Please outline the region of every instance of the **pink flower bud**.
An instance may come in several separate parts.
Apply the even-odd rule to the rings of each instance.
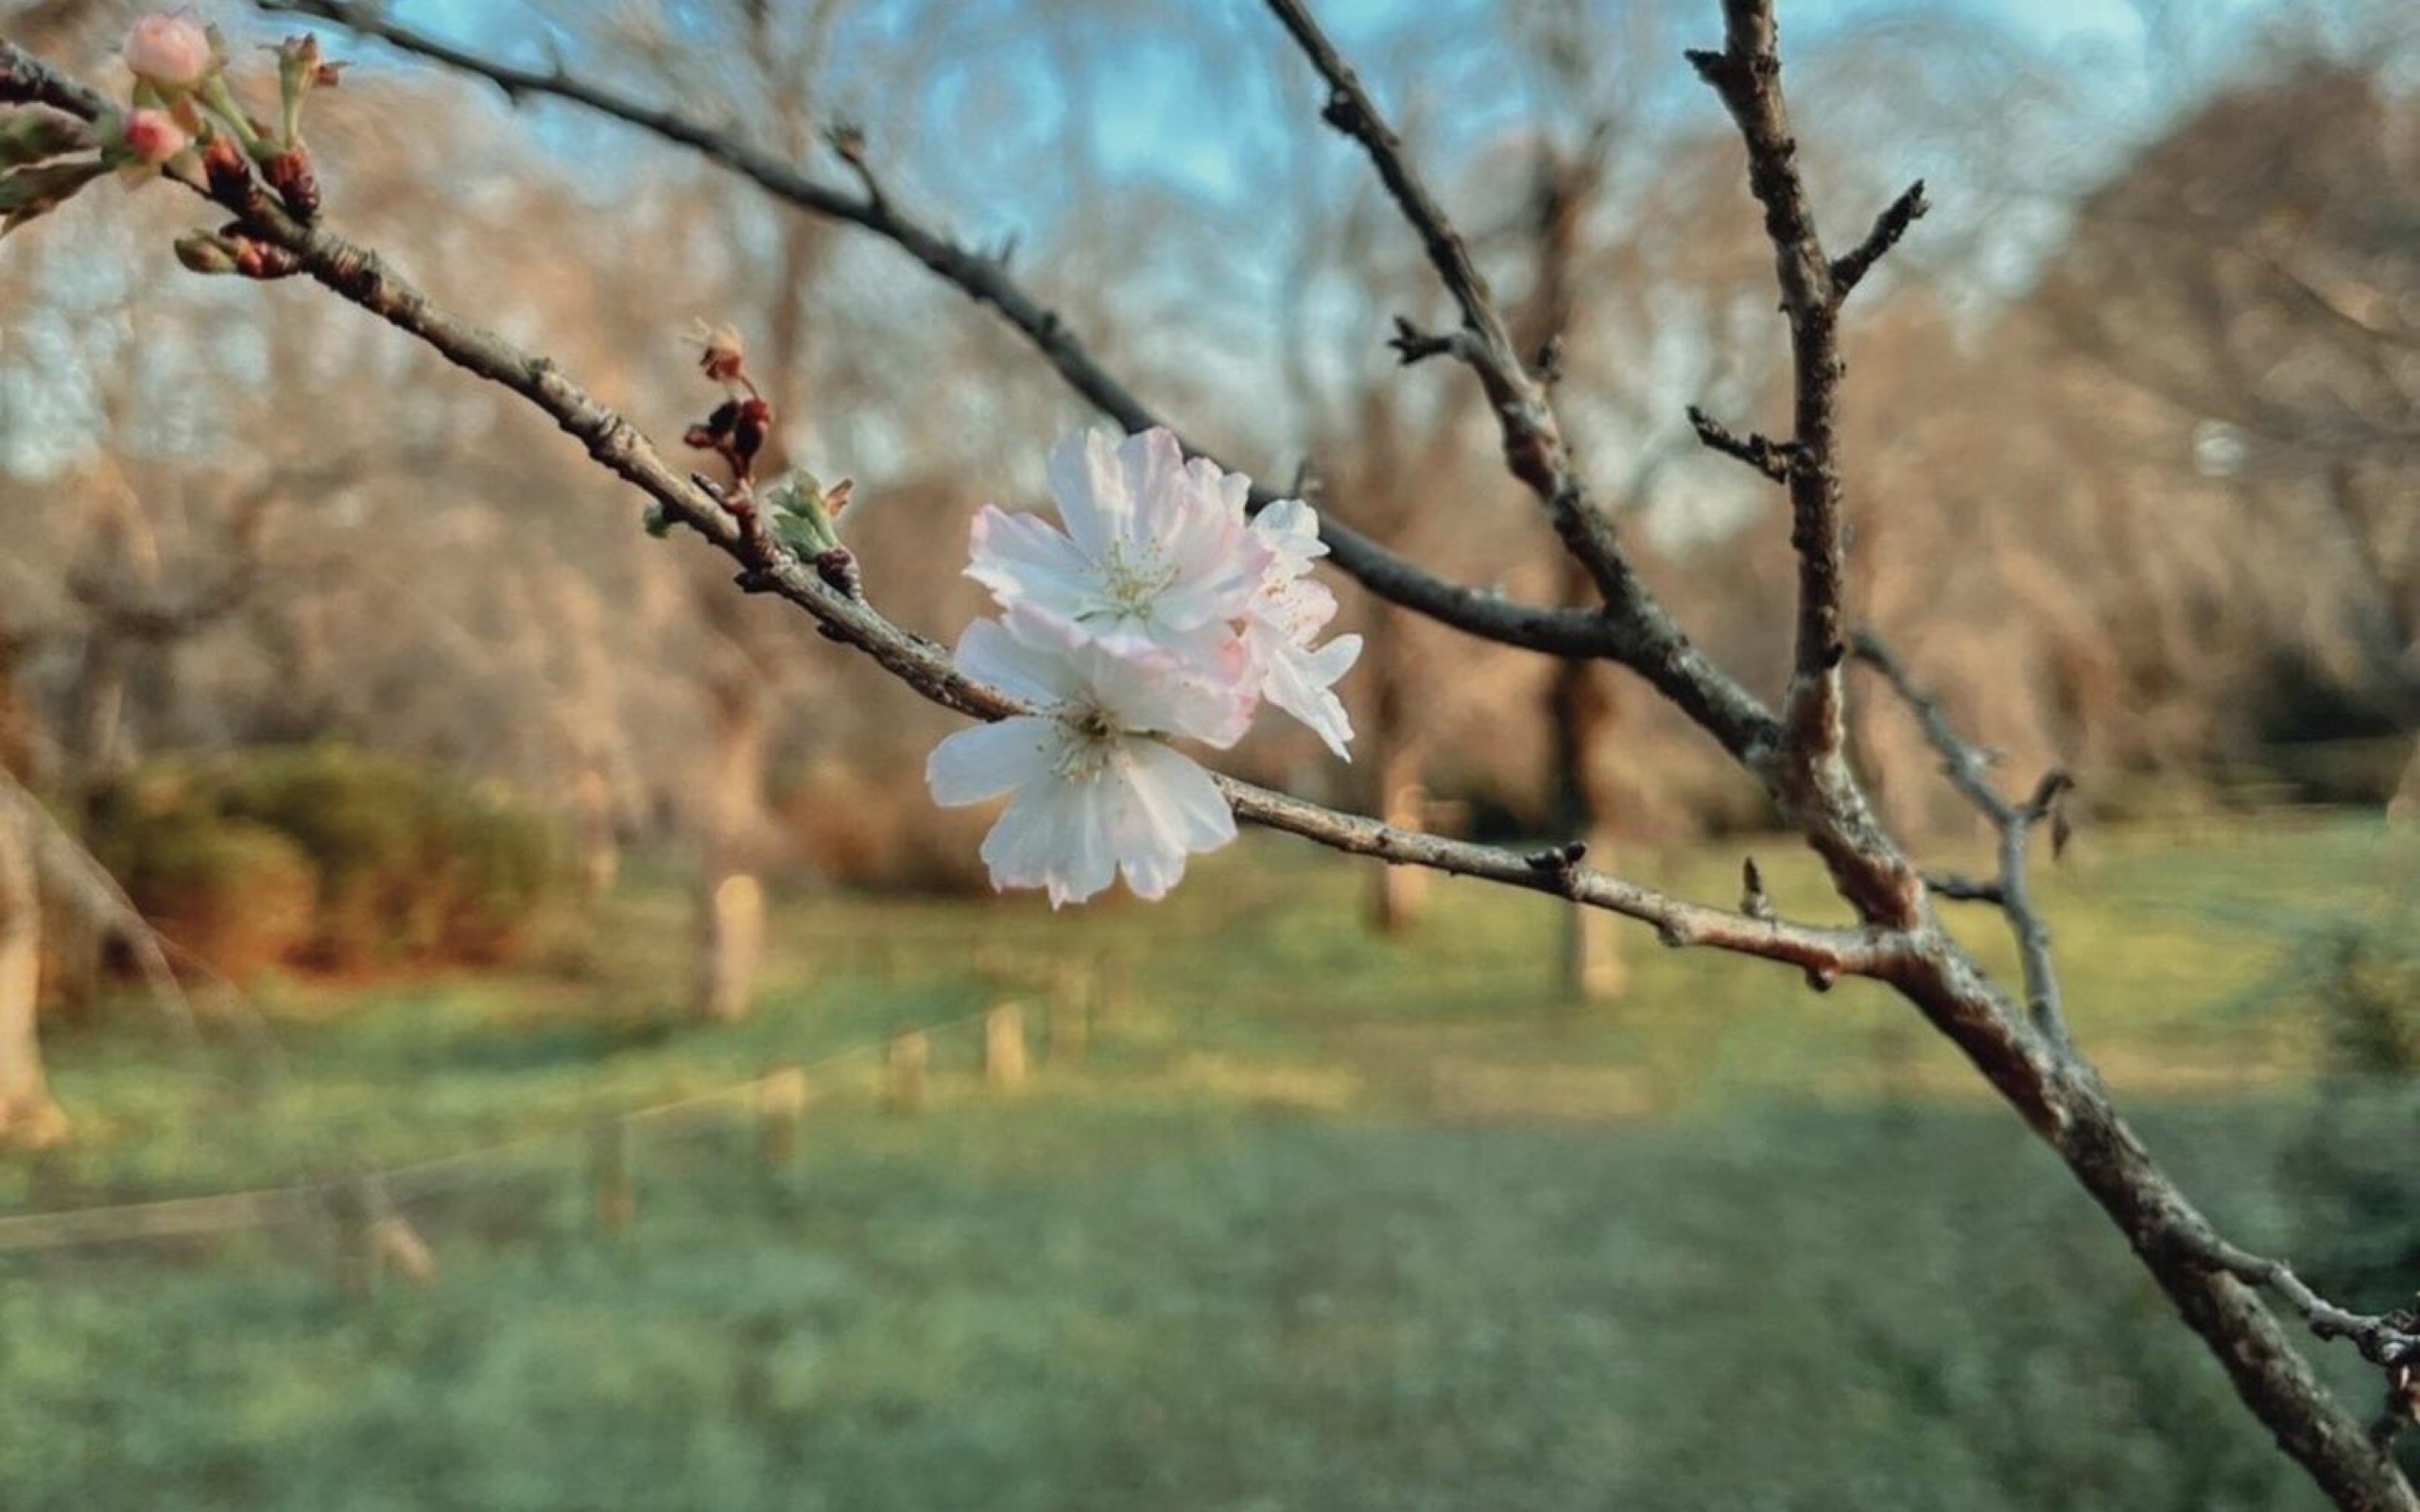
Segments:
[[[155,167],[164,164],[190,146],[190,137],[166,112],[148,109],[136,109],[125,116],[121,131],[123,143],[129,153],[140,163]]]
[[[140,18],[130,29],[123,50],[124,60],[137,77],[164,90],[188,90],[201,83],[216,65],[216,51],[207,28],[190,9],[154,13]]]

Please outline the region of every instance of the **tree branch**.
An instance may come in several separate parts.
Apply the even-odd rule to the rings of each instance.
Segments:
[[[1775,483],[1788,483],[1795,446],[1790,442],[1777,442],[1758,433],[1737,434],[1699,407],[1691,404],[1685,413],[1700,442],[1706,448],[1736,459]]]
[[[1269,7],[1330,89],[1322,119],[1363,146],[1459,310],[1462,328],[1451,337],[1426,336],[1400,318],[1394,345],[1408,363],[1440,352],[1450,353],[1474,370],[1496,415],[1507,467],[1546,507],[1556,531],[1609,606],[1630,605],[1644,595],[1605,516],[1580,476],[1543,382],[1525,367],[1507,322],[1460,232],[1437,202],[1356,73],[1325,35],[1303,0],[1268,0]]]
[[[1839,387],[1844,369],[1838,340],[1839,312],[1849,289],[1924,211],[1921,183],[1893,202],[1864,244],[1837,266],[1826,258],[1798,161],[1798,149],[1784,98],[1772,0],[1723,0],[1726,43],[1720,51],[1691,51],[1686,58],[1724,102],[1746,145],[1751,192],[1762,207],[1790,334],[1793,364],[1794,432],[1784,474],[1792,499],[1792,542],[1799,560],[1799,599],[1791,689],[1783,714],[1792,750],[1810,766],[1837,760],[1844,740],[1840,664],[1846,653],[1843,618],[1844,550],[1842,490],[1837,455]]]
[[[1930,208],[1925,195],[1926,183],[1919,179],[1886,207],[1858,246],[1831,264],[1831,276],[1838,299],[1844,301],[1873,267],[1902,239],[1916,219],[1921,218]]]
[[[741,587],[784,597],[816,617],[829,637],[856,646],[929,699],[977,718],[995,719],[1031,712],[1006,695],[964,677],[939,644],[903,629],[735,517],[722,497],[666,461],[643,433],[584,390],[552,361],[441,310],[372,251],[318,225],[302,225],[257,194],[242,209],[249,225],[292,253],[304,275],[429,346],[458,367],[521,395],[582,442],[596,461],[644,492],[670,516],[739,562]],[[1582,867],[1538,869],[1520,852],[1396,828],[1219,775],[1219,787],[1239,818],[1342,850],[1552,894],[1645,921],[1670,946],[1702,945],[1767,957],[1829,975],[1880,974],[1896,955],[1896,943],[1884,933],[1862,928],[1826,928],[1749,917],[1688,902]],[[0,67],[14,63],[13,48],[0,43]],[[101,108],[97,95],[77,107]]]
[[[1997,874],[1986,885],[1965,885],[1951,896],[1995,902],[2006,917],[2018,948],[2029,1015],[2035,1028],[2065,1054],[2073,1054],[2049,931],[2031,893],[2029,850],[2032,829],[2052,816],[2060,798],[2073,785],[2068,774],[2055,769],[2046,774],[2031,796],[2021,803],[2007,799],[1990,779],[1988,755],[1962,736],[1940,704],[1874,633],[1861,630],[1856,638],[1855,655],[1876,670],[1914,713],[1927,741],[1941,757],[1945,775],[1994,826],[1997,844]]]
[[[516,103],[532,94],[568,100],[700,153],[797,208],[858,227],[898,246],[938,278],[994,311],[1025,336],[1077,394],[1131,433],[1164,424],[1161,419],[1096,359],[1061,316],[1039,303],[1008,272],[1004,259],[967,248],[908,215],[873,184],[860,144],[841,154],[865,188],[857,194],[818,180],[791,164],[724,131],[673,110],[654,107],[552,66],[543,71],[498,62],[389,20],[376,9],[346,0],[255,0],[266,11],[317,18],[497,85]],[[1525,605],[1437,577],[1322,511],[1321,524],[1334,564],[1384,599],[1478,637],[1552,654],[1628,661],[1625,630],[1585,612]],[[1282,495],[1256,487],[1250,506],[1256,511]],[[1188,455],[1209,455],[1187,441]]]

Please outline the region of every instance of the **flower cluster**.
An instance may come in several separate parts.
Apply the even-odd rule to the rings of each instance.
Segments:
[[[304,100],[314,89],[336,84],[340,65],[324,60],[316,37],[293,36],[273,49],[278,60],[282,110],[275,124],[265,124],[247,113],[228,83],[229,60],[224,39],[189,9],[147,14],[133,23],[121,52],[133,79],[127,104],[90,125],[46,110],[0,112],[0,234],[55,209],[96,180],[113,172],[131,186],[166,174],[242,209],[247,196],[264,182],[291,215],[308,221],[318,213],[320,193],[301,131]],[[295,270],[291,258],[241,221],[178,240],[179,260],[194,271],[278,278]]]
[[[1302,501],[1282,501],[1248,517],[1249,480],[1202,459],[1187,460],[1171,433],[1157,428],[1119,440],[1081,431],[1055,450],[1048,473],[1060,521],[987,507],[975,521],[969,576],[991,591],[1003,615],[971,625],[956,651],[959,670],[1028,703],[1037,712],[950,735],[931,753],[926,777],[936,801],[955,806],[1014,795],[980,850],[995,887],[1045,887],[1054,906],[1093,897],[1121,874],[1136,895],[1156,900],[1181,880],[1188,855],[1216,849],[1235,836],[1234,819],[1211,775],[1167,743],[1181,737],[1223,749],[1242,737],[1264,699],[1307,725],[1344,758],[1352,728],[1333,688],[1360,652],[1357,635],[1315,644],[1338,609],[1333,595],[1308,574],[1322,552],[1315,511]]]

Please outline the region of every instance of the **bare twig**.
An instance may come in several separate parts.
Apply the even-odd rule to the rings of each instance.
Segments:
[[[1746,144],[1751,191],[1761,206],[1791,335],[1795,422],[1785,480],[1792,497],[1792,542],[1799,560],[1799,599],[1792,685],[1783,716],[1792,749],[1811,766],[1837,759],[1844,738],[1840,664],[1846,653],[1843,612],[1844,546],[1842,491],[1837,451],[1839,389],[1844,368],[1839,346],[1839,314],[1848,290],[1924,211],[1921,183],[1893,202],[1865,242],[1837,266],[1826,258],[1799,163],[1797,144],[1784,97],[1772,0],[1723,0],[1725,41],[1720,51],[1691,51],[1687,59],[1722,99]]]
[[[2284,1262],[2253,1254],[2209,1233],[2187,1236],[2190,1255],[2198,1261],[2273,1292],[2305,1320],[2316,1337],[2350,1341],[2367,1362],[2392,1370],[2420,1366],[2420,1320],[2409,1312],[2382,1315],[2359,1314],[2335,1303],[2317,1293]]]
[[[1910,227],[1929,210],[1923,180],[1918,180],[1886,207],[1859,245],[1831,264],[1831,276],[1837,299],[1844,301],[1873,268],[1905,235]]]
[[[1476,373],[1496,416],[1507,467],[1541,500],[1567,550],[1581,562],[1608,606],[1627,606],[1642,594],[1605,514],[1590,496],[1561,430],[1545,383],[1524,365],[1508,322],[1458,230],[1439,204],[1357,74],[1331,43],[1303,0],[1267,0],[1270,9],[1329,88],[1324,121],[1363,146],[1388,190],[1417,235],[1461,316],[1461,331],[1447,337],[1424,335],[1400,318],[1394,345],[1408,362],[1449,352]]]
[[[1691,404],[1685,412],[1699,441],[1709,449],[1738,460],[1775,483],[1785,483],[1789,480],[1794,443],[1777,442],[1758,433],[1737,434],[1699,407]]]
[[[1876,669],[1914,713],[1926,737],[1942,760],[1945,776],[1994,826],[1997,843],[1997,874],[1987,884],[1967,884],[1957,878],[1947,896],[1995,902],[2003,911],[2018,947],[2029,1014],[2036,1029],[2064,1054],[2072,1054],[2050,933],[2031,893],[2029,850],[2032,830],[2050,816],[2073,780],[2061,769],[2046,773],[2031,797],[2022,802],[2010,801],[1992,782],[1987,756],[1961,734],[1941,705],[1873,632],[1860,630],[1856,639],[1856,655]]]

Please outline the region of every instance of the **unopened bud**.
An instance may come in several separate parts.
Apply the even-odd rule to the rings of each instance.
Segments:
[[[208,232],[194,232],[178,238],[173,245],[177,258],[185,268],[195,273],[208,275],[231,275],[239,272],[237,250],[232,240]]]
[[[299,146],[302,141],[301,123],[304,102],[315,88],[337,86],[342,64],[325,61],[316,35],[301,34],[286,39],[274,49],[279,60],[282,106],[283,144],[288,150]]]
[[[237,144],[224,135],[211,137],[202,149],[201,162],[208,193],[223,204],[241,209],[249,197],[256,192],[245,153]]]
[[[237,271],[244,276],[257,280],[269,281],[294,276],[302,271],[302,266],[298,255],[285,247],[250,237],[237,237]]]
[[[93,134],[82,121],[47,110],[25,110],[0,114],[0,168],[34,163],[95,145]]]
[[[120,124],[119,138],[127,154],[136,163],[157,169],[191,146],[191,138],[168,112],[160,110],[137,109],[128,112]]]
[[[814,558],[813,564],[822,581],[851,599],[862,600],[864,596],[860,571],[854,554],[845,546],[837,546]]]
[[[308,151],[297,145],[268,158],[262,164],[263,175],[286,207],[297,218],[307,221],[317,218],[321,203],[320,188]]]
[[[130,31],[123,48],[123,59],[137,77],[164,91],[182,92],[199,87],[218,67],[218,51],[207,27],[190,9],[169,12],[155,12],[138,19]]]
[[[834,524],[832,501],[836,493],[843,503],[851,485],[826,491],[813,474],[800,469],[782,480],[767,495],[770,507],[769,529],[775,541],[797,556],[815,564],[820,573],[824,572],[824,559],[835,551],[844,554]]]

